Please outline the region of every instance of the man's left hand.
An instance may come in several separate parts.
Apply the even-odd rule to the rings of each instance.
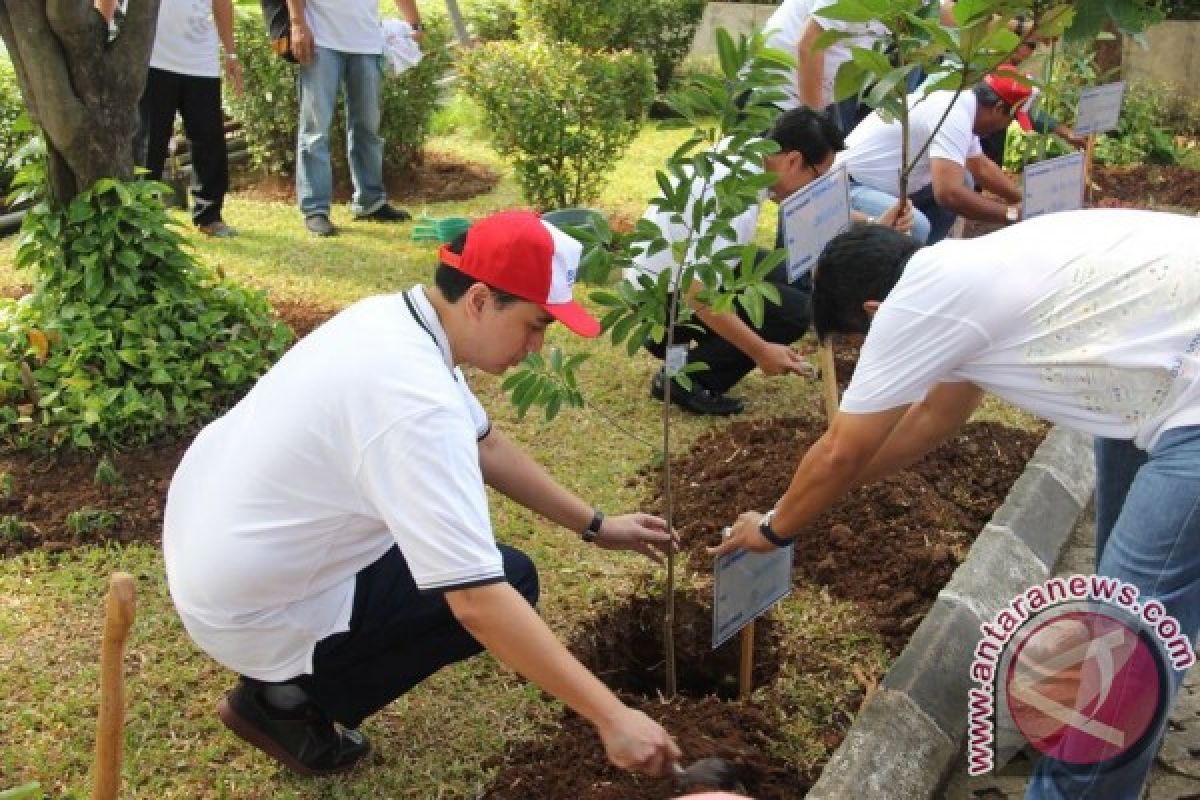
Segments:
[[[678,533],[668,532],[665,521],[659,517],[639,512],[617,516],[605,517],[595,541],[596,545],[609,550],[628,550],[641,553],[658,563],[662,563],[663,557],[672,546],[677,550],[679,546]]]
[[[226,57],[225,62],[225,73],[226,79],[232,87],[237,96],[241,97],[244,93],[244,84],[243,71],[240,62],[235,58]]]
[[[708,553],[715,558],[725,554],[741,550],[764,553],[773,551],[778,548],[763,536],[759,529],[759,525],[764,514],[754,511],[749,511],[741,513],[729,530],[729,535],[725,537],[719,545],[706,548]]]

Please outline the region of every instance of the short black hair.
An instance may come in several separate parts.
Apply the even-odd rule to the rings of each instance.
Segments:
[[[456,268],[439,261],[434,276],[435,285],[444,298],[451,303],[455,303],[476,283],[484,283],[492,293],[497,306],[502,308],[524,299],[498,289],[463,272]],[[456,237],[448,246],[451,252],[462,255],[469,231]]]
[[[832,154],[845,149],[844,136],[839,126],[829,114],[802,106],[782,113],[764,137],[778,143],[781,152],[798,151],[809,165],[819,164]]]
[[[866,333],[870,321],[862,305],[868,301],[883,301],[898,281],[910,257],[920,246],[914,239],[887,226],[870,224],[855,224],[851,229],[836,236],[828,243],[818,258],[813,277],[813,320],[818,339],[823,342],[833,333]]]
[[[982,82],[974,87],[973,91],[977,99],[978,105],[990,108],[995,108],[996,106],[1003,105],[1007,113],[1011,111],[1011,105],[997,94],[987,83]]]

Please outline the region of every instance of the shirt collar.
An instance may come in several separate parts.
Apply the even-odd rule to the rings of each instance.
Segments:
[[[418,285],[403,293],[407,303],[408,310],[413,316],[418,325],[424,329],[431,337],[439,349],[448,368],[453,371],[455,366],[447,335],[433,306],[429,300],[423,286]]]

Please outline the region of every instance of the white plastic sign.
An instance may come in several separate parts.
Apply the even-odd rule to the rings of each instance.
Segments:
[[[1065,156],[1028,165],[1024,170],[1022,218],[1027,219],[1049,213],[1083,208],[1085,159],[1083,152],[1076,152]]]
[[[1074,129],[1075,133],[1081,135],[1106,132],[1117,128],[1125,90],[1125,84],[1122,80],[1112,83],[1086,89],[1081,93]]]
[[[673,345],[666,350],[665,365],[665,370],[668,376],[673,376],[678,375],[687,363],[688,349],[688,345]]]
[[[792,588],[793,546],[762,553],[740,550],[720,556],[716,561],[713,612],[713,649],[718,647],[788,594]]]
[[[850,224],[850,206],[848,180],[844,169],[839,168],[803,187],[780,203],[787,251],[787,271],[789,282],[794,282],[805,273],[811,270],[824,247],[834,236],[846,230]]]

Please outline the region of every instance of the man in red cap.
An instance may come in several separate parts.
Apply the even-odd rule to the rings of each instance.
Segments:
[[[234,733],[298,773],[317,776],[350,768],[370,750],[359,723],[441,668],[485,650],[593,722],[614,765],[651,774],[665,773],[681,755],[670,736],[646,715],[627,707],[564,648],[535,612],[538,576],[528,556],[493,539],[485,485],[603,548],[637,551],[653,558],[673,544],[663,519],[639,513],[608,517],[560,485],[501,432],[494,430],[459,369],[463,364],[497,375],[541,348],[546,328],[557,319],[582,336],[596,336],[601,326],[571,298],[581,246],[530,212],[505,212],[486,218],[441,252],[433,286],[361,300],[313,331],[280,360],[235,407],[196,436],[173,479],[165,513],[163,547],[171,595],[190,637],[210,655],[242,677],[219,705],[219,717]]]
[[[946,237],[957,216],[989,222],[1010,223],[1020,220],[1022,194],[1019,188],[999,167],[984,156],[978,137],[1006,129],[1017,106],[1029,97],[1030,87],[1015,81],[1004,82],[999,90],[992,87],[990,77],[969,91],[931,91],[926,97],[917,92],[910,102],[907,150],[910,165],[906,191],[916,210],[912,236],[921,243],[935,243]],[[851,205],[856,211],[876,218],[897,203],[904,142],[899,119],[886,120],[876,111],[854,129],[833,166],[845,166],[851,181]],[[999,197],[1000,201],[978,194],[972,187],[972,182]]]

